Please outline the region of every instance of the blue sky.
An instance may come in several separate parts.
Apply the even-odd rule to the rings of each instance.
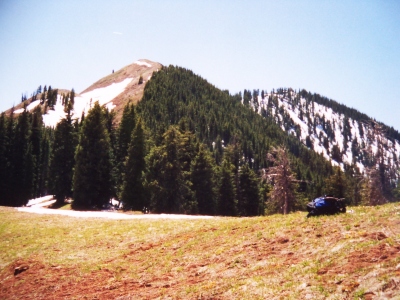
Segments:
[[[139,59],[146,58],[167,65],[178,65],[192,70],[216,86],[234,93],[248,89],[270,90],[281,87],[303,88],[320,94],[356,109],[400,130],[400,23],[400,1],[395,0],[331,1],[326,0],[304,1],[137,1],[122,1],[0,0],[0,112],[20,102],[22,93],[31,94],[40,84],[60,88],[75,89],[78,93],[102,77]]]

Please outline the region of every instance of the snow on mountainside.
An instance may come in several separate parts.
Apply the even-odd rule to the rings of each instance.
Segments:
[[[124,107],[130,100],[133,104],[141,99],[146,82],[150,79],[153,73],[159,70],[162,66],[161,64],[147,60],[139,60],[99,80],[79,94],[75,94],[74,105],[72,112],[72,119],[81,119],[82,113],[86,114],[96,101],[101,105],[106,106],[109,110],[114,109],[116,113],[116,123],[120,121]],[[54,127],[60,120],[65,117],[64,106],[62,100],[64,95],[66,95],[69,91],[59,89],[57,98],[53,107],[48,109],[43,115],[44,125]],[[34,108],[40,105],[45,106],[45,101],[40,104],[42,100],[34,100],[30,99],[20,104],[14,108],[14,114],[18,114],[24,111],[24,105],[28,104],[25,108],[29,111],[33,111]],[[143,79],[141,84],[139,81],[140,77]]]
[[[113,109],[115,106],[112,101],[116,97],[124,91],[127,86],[132,80],[132,78],[127,78],[121,82],[117,83],[113,83],[109,86],[92,90],[92,91],[81,94],[75,97],[74,106],[72,113],[72,119],[80,119],[83,113],[86,115],[96,101],[101,105],[105,105],[109,110]],[[53,110],[49,110],[46,114],[43,115],[43,123],[47,126],[55,127],[60,120],[66,116],[62,102],[62,96],[58,95],[56,103]],[[36,100],[35,102],[40,102],[40,100]]]
[[[339,104],[331,105],[328,98],[315,100],[314,96],[304,91],[295,92],[291,89],[280,89],[267,93],[253,91],[253,96],[248,90],[243,96],[243,103],[250,106],[260,114],[266,117],[271,117],[283,130],[296,137],[304,144],[335,164],[345,170],[345,165],[354,165],[362,172],[368,163],[367,150],[375,155],[380,151],[384,152],[385,162],[399,168],[400,154],[400,134],[392,128],[390,134],[376,136],[372,138],[371,118],[359,112]],[[128,102],[136,103],[142,98],[145,84],[151,77],[153,73],[158,71],[163,66],[158,63],[142,59],[104,77],[93,84],[79,94],[76,94],[72,114],[73,119],[81,119],[82,113],[86,113],[96,101],[110,109],[114,109],[116,113],[115,119],[118,124],[122,116],[123,109]],[[66,90],[58,90],[58,95],[55,103],[48,108],[43,116],[44,125],[54,127],[65,115],[62,97],[70,92]],[[21,103],[13,109],[15,114],[21,113],[25,104],[27,110],[31,111],[41,104],[43,112],[45,110],[47,99],[45,101],[29,99]]]
[[[385,162],[394,165],[399,169],[400,147],[400,141],[397,139],[389,138],[383,134],[373,137],[373,130],[367,120],[355,120],[341,113],[336,112],[331,108],[306,99],[294,91],[290,89],[284,91],[267,93],[263,93],[264,97],[257,95],[255,102],[253,98],[249,104],[261,115],[272,117],[275,121],[283,130],[296,137],[306,146],[323,155],[326,159],[331,160],[333,165],[339,166],[344,170],[345,164],[350,165],[355,164],[362,173],[365,167],[365,151],[369,146],[375,156],[379,149],[383,149]]]

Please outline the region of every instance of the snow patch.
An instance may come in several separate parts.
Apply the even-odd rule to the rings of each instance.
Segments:
[[[64,106],[62,103],[62,97],[61,95],[57,95],[57,100],[55,106],[54,104],[54,109],[48,109],[46,114],[43,115],[43,123],[47,126],[51,127],[55,127],[60,120],[64,118],[65,118],[66,114],[64,110]]]
[[[40,100],[36,100],[32,102],[26,107],[27,111],[31,111],[40,104]],[[24,110],[24,108],[21,108],[16,110],[15,109],[14,113],[19,114],[23,112]]]
[[[211,219],[215,217],[211,216],[199,216],[189,215],[167,214],[145,214],[131,215],[120,213],[115,212],[97,211],[81,211],[65,210],[49,209],[38,207],[20,207],[15,209],[19,211],[41,214],[62,215],[74,217],[95,218],[103,218],[119,220],[130,219],[172,219],[177,220],[192,219]]]
[[[19,114],[23,112],[24,110],[24,108],[21,108],[14,111],[15,114]]]
[[[29,200],[26,206],[31,206],[36,205],[40,203],[52,200],[54,197],[53,195],[49,195],[47,196],[41,197]]]
[[[122,81],[117,83],[113,83],[107,87],[99,88],[93,90],[79,95],[74,98],[74,107],[72,111],[72,119],[80,119],[83,113],[87,114],[90,109],[91,109],[95,102],[98,102],[101,106],[104,105],[110,110],[116,106],[112,102],[112,100],[124,91],[128,85],[132,82],[133,78],[127,78]],[[64,106],[62,103],[62,96],[58,95],[56,103],[53,110],[49,109],[45,115],[43,115],[43,121],[46,126],[55,127],[61,119],[65,118],[66,114],[64,110]]]
[[[139,61],[141,60],[134,62],[134,64],[138,64],[137,65],[149,67],[149,68],[153,66],[152,65],[144,61]]]

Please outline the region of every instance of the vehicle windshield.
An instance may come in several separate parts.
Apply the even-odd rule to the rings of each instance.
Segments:
[[[320,197],[316,198],[315,197],[314,202],[318,203],[317,202],[325,201],[324,200],[324,198]]]
[[[330,201],[324,198],[317,198],[313,201],[315,202],[315,206],[318,207],[329,206],[333,204],[332,201]]]

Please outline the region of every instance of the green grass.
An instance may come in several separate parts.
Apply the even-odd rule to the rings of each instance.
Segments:
[[[66,297],[60,292],[69,290],[76,299],[82,296],[114,298],[122,295],[140,298],[170,297],[175,298],[270,299],[297,299],[307,297],[314,299],[326,299],[360,298],[369,292],[389,297],[399,294],[399,286],[384,278],[399,280],[400,218],[398,204],[389,204],[379,208],[363,207],[350,208],[353,212],[347,214],[306,218],[306,213],[298,212],[286,216],[278,215],[250,218],[218,218],[207,220],[112,220],[23,213],[11,208],[0,207],[0,282],[6,286],[0,298],[8,293],[29,293],[30,284],[40,279],[44,294],[54,298],[58,295],[47,292],[56,280],[59,297]],[[32,264],[41,263],[45,272],[41,276],[39,271],[30,277],[29,272],[18,275],[23,281],[11,282],[10,267],[20,261]],[[380,240],[372,238],[380,231],[387,237]],[[379,258],[383,254],[387,255],[385,259]],[[375,271],[379,276],[371,276]],[[82,290],[76,288],[77,282]]]

